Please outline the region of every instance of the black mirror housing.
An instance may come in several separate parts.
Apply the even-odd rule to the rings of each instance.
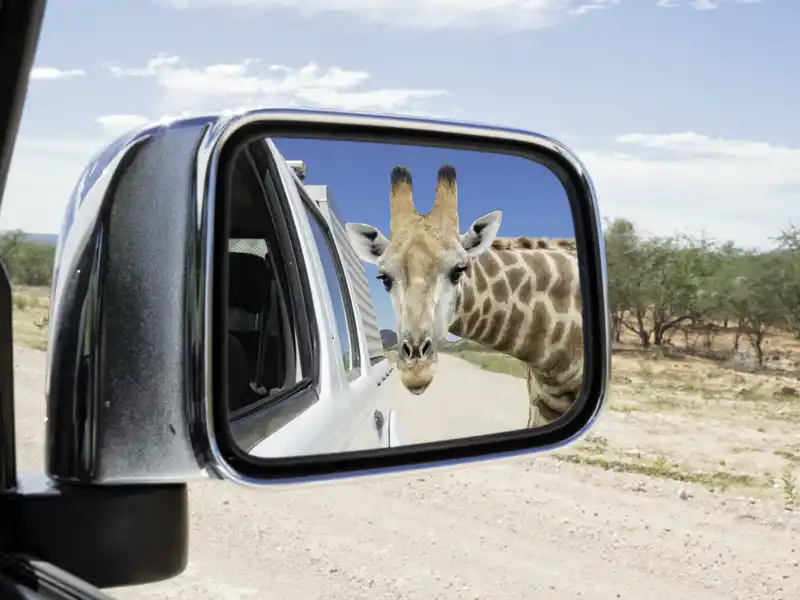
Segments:
[[[47,366],[47,411],[46,472],[57,481],[114,483],[180,481],[201,476],[204,465],[199,394],[203,384],[198,375],[203,364],[202,295],[202,242],[200,238],[202,211],[197,202],[195,158],[212,119],[194,119],[171,125],[151,127],[119,139],[98,153],[83,174],[70,199],[59,239],[54,270]]]

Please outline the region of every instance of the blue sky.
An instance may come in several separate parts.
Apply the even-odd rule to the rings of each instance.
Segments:
[[[50,0],[17,150],[0,219],[0,227],[56,232],[69,192],[84,165],[97,147],[130,127],[168,115],[257,106],[303,106],[445,117],[526,128],[559,138],[579,153],[595,181],[603,217],[626,216],[648,233],[668,234],[680,229],[762,247],[790,220],[800,223],[800,79],[800,39],[796,34],[800,5],[796,0],[451,0],[87,0]]]
[[[502,237],[529,236],[574,237],[572,218],[565,191],[555,175],[542,165],[529,160],[513,156],[449,149],[404,145],[285,138],[273,140],[286,160],[304,160],[308,170],[305,183],[311,185],[328,185],[340,221],[366,223],[379,228],[385,235],[389,236],[389,175],[396,165],[405,165],[412,173],[415,208],[424,214],[432,208],[435,191],[437,170],[445,163],[456,167],[459,193],[459,219],[462,232],[475,220],[495,210],[502,210],[503,221],[498,235]],[[363,263],[365,268],[380,328],[396,329],[395,321],[389,297],[380,282],[376,280],[377,272],[373,265]]]

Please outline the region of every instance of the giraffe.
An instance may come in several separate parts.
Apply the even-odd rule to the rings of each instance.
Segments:
[[[360,259],[376,266],[385,288],[390,295],[397,322],[399,345],[397,367],[402,383],[412,394],[421,395],[432,382],[438,360],[436,345],[448,332],[515,358],[526,364],[529,402],[528,429],[553,422],[571,407],[579,392],[583,376],[583,335],[578,264],[574,240],[539,238],[497,238],[503,214],[496,210],[474,221],[463,234],[459,234],[456,173],[454,167],[444,164],[438,171],[434,207],[428,214],[419,214],[413,205],[411,173],[403,166],[394,167],[390,177],[390,238],[371,225],[348,222],[345,227],[350,242]]]

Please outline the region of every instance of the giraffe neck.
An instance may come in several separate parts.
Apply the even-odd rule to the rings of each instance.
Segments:
[[[472,260],[460,283],[454,316],[449,332],[520,360],[545,375],[573,371],[573,365],[583,357],[583,336],[581,318],[579,273],[574,241],[521,238],[496,240],[488,251]]]

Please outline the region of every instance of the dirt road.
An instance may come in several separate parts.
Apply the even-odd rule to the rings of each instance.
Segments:
[[[534,599],[540,600],[605,599],[779,600],[800,598],[800,517],[777,503],[729,493],[711,492],[700,486],[572,464],[542,456],[457,469],[279,491],[257,492],[222,483],[194,484],[191,488],[192,530],[190,566],[180,577],[163,583],[111,591],[118,598],[350,600],[373,598],[416,599]],[[44,355],[21,347],[16,354],[18,435],[22,468],[41,468]],[[606,412],[595,430],[599,434],[620,428],[620,413]]]
[[[525,380],[501,374],[481,370],[466,361],[444,354],[440,354],[437,372],[429,388],[420,396],[413,395],[404,388],[396,372],[387,381],[387,387],[393,395],[392,404],[397,412],[403,443],[408,444],[436,441],[481,435],[520,429],[526,427],[528,416],[527,386]]]

